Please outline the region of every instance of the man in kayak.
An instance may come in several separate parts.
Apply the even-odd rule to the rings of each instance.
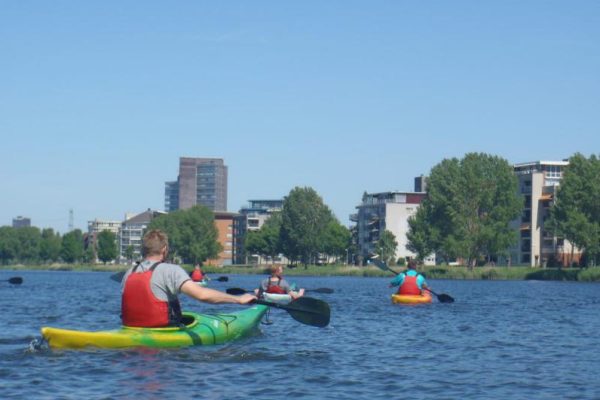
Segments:
[[[305,290],[302,288],[297,291],[292,289],[290,285],[283,277],[283,267],[280,265],[274,265],[270,269],[271,273],[270,277],[263,280],[259,289],[256,289],[255,292],[258,295],[262,290],[262,292],[278,294],[289,294],[293,300],[298,298],[304,295]]]
[[[426,282],[425,277],[416,271],[416,261],[410,260],[407,266],[407,270],[399,274],[390,282],[389,287],[399,286],[397,294],[406,295],[421,295],[423,289],[428,289]]]
[[[144,260],[139,264],[129,269],[124,276],[122,282],[122,316],[123,325],[137,327],[161,327],[179,325],[181,318],[181,309],[178,297],[179,293],[183,293],[197,300],[209,303],[225,303],[248,304],[255,300],[256,296],[248,294],[234,296],[212,289],[201,287],[192,281],[185,270],[178,265],[165,263],[168,252],[168,240],[167,235],[159,230],[151,230],[143,237],[143,250]]]
[[[204,274],[202,270],[201,269],[199,264],[196,264],[194,268],[194,269],[190,275],[191,279],[195,282],[199,282],[203,281],[204,277]]]

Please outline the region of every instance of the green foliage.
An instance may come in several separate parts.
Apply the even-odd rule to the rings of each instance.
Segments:
[[[114,233],[107,230],[104,230],[98,234],[97,239],[97,253],[99,260],[105,263],[113,260],[117,257],[118,253],[116,240],[116,236]]]
[[[264,257],[270,257],[272,261],[281,251],[280,233],[281,225],[281,213],[277,212],[272,214],[258,231],[249,231],[246,236],[245,243],[245,249],[247,253],[258,254]]]
[[[7,226],[2,226],[0,229],[0,261],[4,264],[8,264],[17,258],[19,249],[19,242],[14,228]]]
[[[571,157],[558,190],[555,203],[550,212],[550,217],[547,223],[549,228],[554,229],[557,235],[562,236],[586,254],[587,265],[597,265],[597,258],[600,253],[600,200],[600,159],[593,155],[588,159],[578,153]]]
[[[93,245],[88,245],[83,254],[82,258],[83,262],[87,264],[91,264],[95,263],[96,259],[96,255],[95,250]]]
[[[428,193],[415,216],[409,220],[409,249],[416,252],[420,259],[434,251],[446,260],[459,257],[468,261],[468,265],[472,267],[478,259],[486,259],[506,253],[507,249],[518,239],[516,233],[508,224],[520,215],[522,208],[522,200],[517,191],[517,180],[509,163],[505,160],[498,157],[480,153],[468,153],[461,161],[455,158],[444,160],[432,169],[428,182]]]
[[[318,250],[322,253],[339,258],[346,256],[346,251],[352,245],[351,240],[351,235],[350,230],[341,224],[334,218],[332,218],[327,225],[322,233],[320,241],[321,246]]]
[[[63,235],[62,239],[61,250],[60,255],[64,262],[69,263],[74,263],[79,261],[82,259],[84,251],[84,244],[83,235],[81,230],[77,229]]]
[[[322,246],[320,242],[328,225],[333,218],[331,211],[323,202],[321,198],[314,189],[306,187],[304,188],[296,187],[284,199],[282,214],[282,221],[280,233],[281,249],[288,259],[293,261],[300,260],[306,265],[310,262],[315,259]]]
[[[381,235],[375,246],[375,252],[379,255],[380,259],[386,263],[386,264],[391,265],[393,260],[395,262],[395,254],[398,244],[396,240],[395,236],[391,231],[385,230]]]
[[[55,233],[52,228],[47,228],[42,230],[41,235],[41,239],[39,251],[39,256],[42,261],[52,262],[56,262],[60,256],[61,246],[62,240],[58,232]]]
[[[15,231],[16,236],[19,242],[18,255],[19,260],[24,263],[33,263],[39,260],[41,233],[38,227],[23,227],[21,228],[16,228]]]
[[[127,260],[127,261],[131,262],[133,260],[135,251],[134,252],[134,247],[131,245],[130,245],[125,248],[124,255]]]
[[[201,263],[208,259],[216,258],[223,247],[218,242],[218,232],[214,222],[214,215],[208,208],[198,205],[186,210],[179,210],[154,218],[146,230],[159,229],[168,234],[169,240],[169,251],[173,257],[181,257],[185,263],[193,264]]]

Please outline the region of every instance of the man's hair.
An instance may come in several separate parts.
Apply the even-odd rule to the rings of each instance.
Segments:
[[[410,260],[408,263],[408,268],[412,269],[416,269],[417,264],[416,263],[414,260]]]
[[[144,235],[142,252],[144,257],[152,256],[157,255],[161,255],[161,253],[165,247],[168,247],[168,239],[167,235],[158,229],[153,229],[155,230],[151,230]]]
[[[272,275],[276,273],[278,270],[278,269],[282,267],[280,264],[273,264],[270,268],[270,272]]]

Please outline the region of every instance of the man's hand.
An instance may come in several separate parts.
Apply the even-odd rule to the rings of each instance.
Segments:
[[[257,297],[255,295],[249,294],[242,294],[244,295],[237,296],[238,302],[240,304],[247,304],[251,303],[256,300],[257,300]]]

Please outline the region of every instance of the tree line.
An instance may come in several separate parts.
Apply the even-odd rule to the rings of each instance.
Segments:
[[[104,231],[99,233],[95,244],[88,241],[82,231],[77,229],[62,235],[51,228],[25,227],[14,228],[9,226],[1,226],[0,231],[0,261],[3,265],[12,264],[32,264],[62,262],[67,263],[92,263],[98,259],[104,262],[112,261],[117,257],[118,253],[115,233]]]
[[[525,199],[518,191],[518,181],[513,168],[506,160],[499,157],[482,153],[467,153],[463,159],[446,159],[432,168],[427,184],[427,194],[416,213],[409,221],[408,248],[415,253],[420,260],[433,253],[445,260],[463,259],[469,267],[507,255],[510,247],[518,241],[518,232],[510,224],[521,215]],[[552,229],[555,236],[566,239],[584,253],[583,264],[596,265],[600,251],[600,161],[594,154],[588,158],[577,152],[570,158],[546,223],[546,229]]]

